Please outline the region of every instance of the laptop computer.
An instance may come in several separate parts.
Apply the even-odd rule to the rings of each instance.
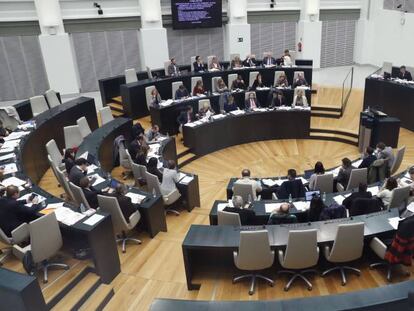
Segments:
[[[305,192],[305,199],[306,201],[310,201],[315,197],[319,197],[320,195],[320,191],[318,190],[314,191],[311,191]]]

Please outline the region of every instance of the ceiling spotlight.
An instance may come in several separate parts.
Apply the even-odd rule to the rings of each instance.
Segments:
[[[98,8],[98,13],[99,15],[103,15],[103,11],[101,7],[101,5],[96,2],[93,4],[95,8]]]

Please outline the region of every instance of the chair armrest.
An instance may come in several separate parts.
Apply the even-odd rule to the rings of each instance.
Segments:
[[[282,264],[284,261],[284,254],[283,250],[279,250],[278,252],[278,256],[279,262],[283,267],[283,264]]]
[[[377,254],[377,256],[383,259],[385,258],[385,254],[387,249],[387,246],[378,238],[376,237],[372,239],[370,243],[370,247],[373,251],[373,252]]]
[[[29,239],[30,235],[29,229],[29,225],[26,223],[24,223],[22,224],[11,232],[13,244],[18,244]]]
[[[139,211],[137,209],[137,211],[130,215],[129,219],[129,223],[130,225],[135,227],[138,223],[141,217],[141,215]]]
[[[326,259],[329,260],[330,255],[331,251],[330,247],[329,246],[325,246],[323,250],[324,250],[324,254]]]

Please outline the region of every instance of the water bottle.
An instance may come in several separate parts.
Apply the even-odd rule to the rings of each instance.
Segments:
[[[292,203],[293,199],[292,201],[292,196],[293,195],[289,194],[288,201],[290,203]]]
[[[248,202],[246,202],[250,205],[252,201],[252,197],[251,194],[248,194]]]
[[[326,192],[323,192],[322,199],[324,203],[326,200]]]

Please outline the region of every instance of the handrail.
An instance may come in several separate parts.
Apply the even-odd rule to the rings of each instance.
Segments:
[[[350,71],[347,74],[342,84],[342,91],[341,110],[341,117],[342,117],[347,105],[350,95],[352,91],[353,83],[354,67],[351,67]],[[345,84],[347,81],[349,77],[349,75],[351,80],[350,85],[349,91],[345,94]]]

